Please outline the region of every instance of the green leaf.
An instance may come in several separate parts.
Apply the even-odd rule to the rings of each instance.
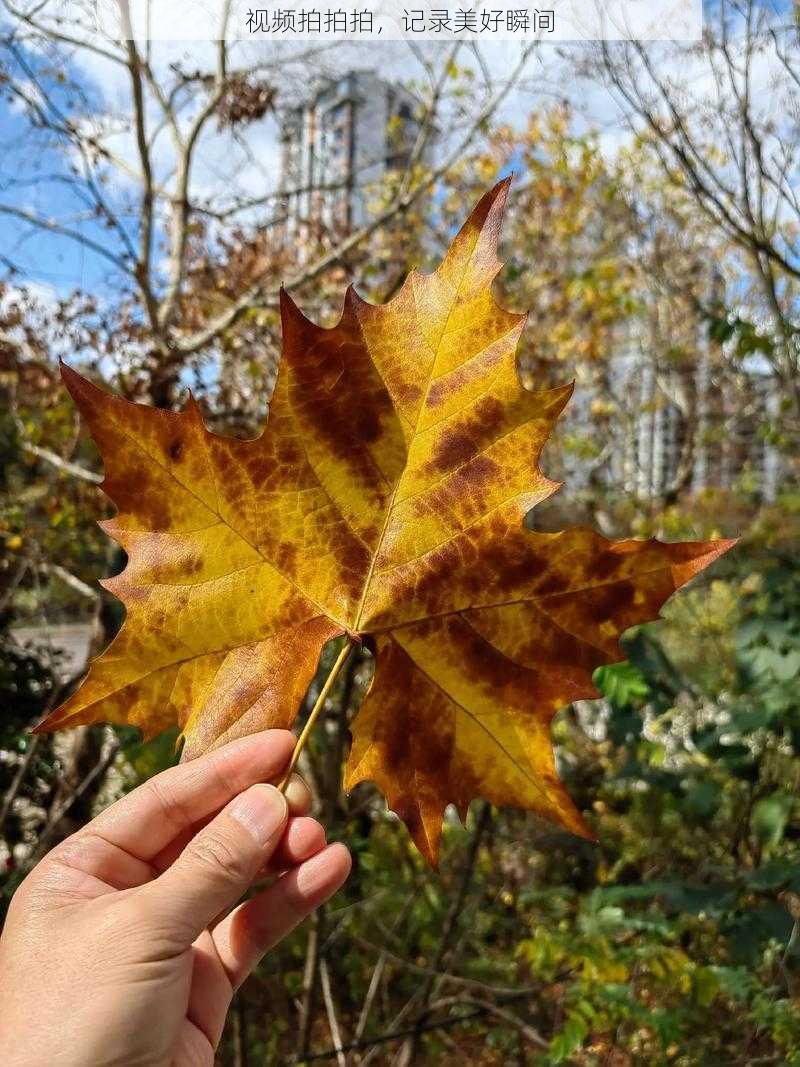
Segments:
[[[759,800],[754,806],[750,821],[751,829],[758,839],[767,847],[774,847],[782,840],[794,799],[784,792],[777,792]]]
[[[593,682],[605,697],[617,708],[625,710],[646,700],[650,691],[647,681],[641,671],[628,660],[614,665],[600,667],[594,672]]]

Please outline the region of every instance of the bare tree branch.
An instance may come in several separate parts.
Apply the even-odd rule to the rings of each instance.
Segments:
[[[226,38],[232,0],[224,0],[219,39],[217,43],[217,67],[213,89],[205,105],[199,112],[180,151],[173,209],[170,259],[169,259],[167,288],[159,313],[159,324],[162,329],[170,325],[175,313],[184,275],[184,263],[190,215],[189,187],[194,151],[203,128],[218,107],[225,93],[227,82],[227,47]]]
[[[41,230],[61,235],[77,242],[110,262],[121,271],[127,274],[132,274],[129,265],[121,258],[103,245],[82,233],[54,220],[45,218],[23,208],[8,204],[0,204],[0,213],[17,218]]]
[[[302,272],[284,283],[286,289],[299,287],[311,281],[399,214],[403,214],[428,190],[459,162],[476,134],[496,111],[505,98],[536,47],[535,42],[522,50],[521,57],[504,86],[494,94],[477,116],[466,134],[452,152],[420,182],[401,196],[396,197],[389,206]],[[278,307],[278,293],[264,294],[260,282],[252,286],[224,312],[196,334],[178,339],[174,342],[175,350],[186,355],[198,352],[235,324],[248,309]]]
[[[541,1049],[547,1049],[550,1043],[542,1037],[540,1032],[513,1013],[489,1000],[472,996],[460,995],[436,1000],[431,1006],[431,1011],[437,1011],[448,1007],[462,1005],[476,1007],[494,1016],[504,1023],[520,1031],[523,1036],[532,1044]]]
[[[142,64],[134,37],[130,13],[129,0],[118,0],[128,59],[128,67],[131,84],[135,135],[143,179],[143,186],[140,225],[141,229],[140,248],[135,273],[142,295],[150,324],[157,336],[160,332],[160,327],[157,302],[152,288],[151,267],[155,196],[152,165],[146,131],[146,110],[142,82]]]
[[[41,741],[41,736],[28,737],[26,749],[23,757],[20,761],[13,777],[4,795],[2,805],[0,809],[0,836],[5,828],[6,822],[21,788]]]
[[[320,963],[320,981],[330,1030],[339,1067],[347,1067],[347,1058],[343,1050],[342,1042],[331,989],[329,973],[326,961],[322,959]]]
[[[92,601],[96,601],[100,598],[100,594],[98,590],[84,582],[76,576],[72,574],[60,565],[42,562],[38,564],[37,569],[46,574],[52,575],[58,578],[81,596]]]
[[[124,64],[124,60],[121,55],[112,52],[84,38],[79,38],[66,33],[52,25],[38,22],[33,15],[24,11],[7,0],[2,0],[3,6],[13,18],[30,27],[37,35],[46,40],[51,40],[90,52],[116,64]]]
[[[98,485],[103,482],[103,476],[62,458],[49,449],[24,441],[21,446],[23,450],[44,460],[59,470],[79,479]]]
[[[401,1067],[414,1063],[418,1052],[419,1037],[432,1009],[429,1002],[441,979],[441,971],[451,949],[451,945],[461,919],[465,902],[470,889],[481,844],[491,824],[491,805],[484,801],[478,815],[459,882],[458,890],[452,901],[443,925],[442,932],[436,952],[431,964],[432,974],[421,987],[417,996],[411,999],[421,1002],[422,1006],[417,1018],[417,1026],[404,1047],[400,1056]]]
[[[108,732],[101,757],[49,817],[48,821],[38,837],[36,847],[27,861],[26,868],[31,869],[45,853],[61,822],[73,806],[89,790],[93,783],[104,775],[114,760],[120,748],[120,741],[106,728]]]

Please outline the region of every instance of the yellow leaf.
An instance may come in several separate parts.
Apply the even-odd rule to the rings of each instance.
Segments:
[[[193,400],[178,414],[113,398],[64,367],[64,377],[107,463],[104,488],[119,510],[106,529],[128,553],[128,567],[105,585],[127,605],[127,624],[75,694],[45,722],[48,729],[102,720],[133,723],[149,736],[177,722],[183,732],[185,759],[253,730],[291,724],[325,641],[346,633],[369,644],[376,656],[375,680],[354,723],[346,787],[368,778],[376,781],[430,863],[436,862],[444,808],[453,802],[463,817],[473,797],[526,807],[580,834],[589,833],[557,776],[550,734],[551,717],[562,704],[594,695],[590,677],[595,667],[621,658],[618,638],[627,627],[654,617],[667,596],[729,547],[729,541],[667,545],[652,541],[610,542],[587,528],[536,534],[523,528],[524,513],[558,489],[537,467],[542,448],[572,386],[530,393],[516,379],[515,352],[525,319],[496,305],[490,287],[499,269],[497,245],[508,181],[483,197],[434,274],[413,273],[388,305],[370,306],[348,289],[341,320],[330,330],[315,325],[282,293],[283,358],[265,432],[252,442],[210,434]]]

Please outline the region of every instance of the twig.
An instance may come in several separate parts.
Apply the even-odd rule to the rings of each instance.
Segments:
[[[412,972],[440,979],[480,993],[501,996],[520,995],[526,991],[532,994],[540,992],[539,986],[522,989],[518,987],[502,986],[496,986],[466,977],[457,975],[443,970],[435,970],[431,967],[417,964],[393,953],[387,949],[376,945],[364,938],[357,935],[352,935],[352,939],[358,944],[367,949],[379,952],[380,956],[399,966]]]
[[[102,484],[103,476],[64,459],[49,449],[27,442],[22,442],[23,450],[44,460],[58,469],[73,476],[94,484]]]
[[[7,818],[21,787],[34,756],[41,742],[41,735],[32,735],[29,740],[24,756],[4,796],[2,806],[0,810],[0,833],[2,833]],[[81,676],[82,671],[59,684],[55,685],[42,711],[45,715],[49,713],[61,697]]]
[[[133,104],[135,137],[142,173],[143,183],[140,218],[140,247],[135,274],[150,324],[157,338],[160,332],[157,301],[152,289],[151,268],[154,222],[155,194],[152,164],[146,129],[146,109],[142,80],[142,65],[132,28],[129,0],[119,0],[119,7],[127,52]]]
[[[351,1042],[341,1047],[342,1052],[372,1049],[384,1044],[407,1037],[417,1032],[421,1033],[458,1025],[486,1014],[486,1010],[482,1008],[477,1008],[472,1011],[459,1016],[428,1023],[419,1028],[416,1026],[392,1031],[371,1039]],[[292,1063],[298,1064],[332,1058],[338,1053],[334,1048],[298,1058]]]
[[[485,999],[468,996],[453,996],[436,1001],[431,1006],[431,1011],[460,1004],[478,1007],[516,1029],[530,1042],[540,1048],[544,1049],[548,1048],[549,1043],[536,1029],[513,1013]]]
[[[312,914],[308,935],[303,976],[303,995],[300,1019],[300,1034],[298,1046],[300,1060],[305,1059],[310,1045],[320,958],[320,944],[322,935],[323,911],[319,910]]]
[[[99,591],[86,583],[60,565],[43,562],[37,565],[38,569],[46,574],[50,574],[58,578],[81,596],[96,602],[100,597]]]
[[[112,252],[105,246],[78,231],[47,218],[38,215],[26,209],[7,204],[0,204],[0,214],[11,216],[42,230],[48,231],[75,241],[114,264],[121,271],[127,274],[132,273],[127,262]]]
[[[25,753],[8,788],[4,794],[2,806],[0,810],[0,834],[2,834],[6,821],[39,745],[42,740],[38,735],[29,739]]]
[[[59,824],[75,803],[84,795],[95,780],[104,774],[115,758],[120,748],[120,742],[115,736],[109,742],[104,753],[95,765],[83,778],[51,816],[38,839],[37,846],[28,859],[26,865],[28,869],[32,868],[45,852],[50,841]]]
[[[381,947],[379,958],[373,971],[367,993],[359,1018],[354,1037],[357,1041],[362,1038],[371,1009],[380,987],[380,983],[385,967],[387,959],[393,955],[386,949]],[[418,898],[420,892],[418,887],[408,895],[400,911],[395,918],[387,934],[387,938],[392,937],[405,920]],[[378,949],[367,942],[363,942],[373,948]],[[356,937],[357,942],[362,940]]]
[[[491,822],[491,805],[485,801],[480,811],[464,865],[457,894],[452,901],[445,921],[438,949],[431,965],[432,974],[423,986],[418,999],[422,1000],[423,1007],[417,1019],[418,1032],[412,1032],[411,1040],[407,1043],[403,1053],[402,1061],[405,1065],[413,1063],[417,1053],[418,1038],[431,1010],[427,1005],[437,984],[442,967],[447,956],[460,919],[473,876],[479,850],[483,837]]]
[[[347,1058],[342,1048],[341,1036],[336,1015],[331,989],[328,969],[326,961],[322,959],[320,963],[320,981],[330,1030],[333,1041],[339,1067],[347,1067]]]
[[[240,993],[234,1000],[232,1008],[232,1039],[234,1067],[248,1067],[248,1052],[245,1007]]]
[[[120,64],[124,62],[120,56],[90,41],[86,37],[81,38],[56,30],[53,26],[41,24],[35,20],[34,15],[38,13],[38,9],[31,14],[18,8],[8,0],[3,0],[3,7],[15,18],[29,26],[34,32],[46,39],[54,40],[77,48],[86,50],[111,62]],[[55,19],[58,24],[60,19]]]
[[[173,204],[167,288],[158,315],[159,323],[162,329],[170,326],[177,307],[185,272],[185,255],[187,246],[191,208],[189,196],[189,187],[194,151],[204,126],[220,105],[227,87],[227,31],[231,8],[231,0],[224,0],[219,33],[217,67],[213,90],[195,118],[179,153],[178,168],[175,185],[176,191]]]
[[[386,951],[382,951],[373,970],[368,988],[358,1020],[354,1036],[357,1042],[362,1038],[372,1007],[373,1003],[378,991],[388,955]]]

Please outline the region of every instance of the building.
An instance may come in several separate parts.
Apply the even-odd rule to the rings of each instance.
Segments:
[[[285,113],[281,130],[280,200],[288,231],[291,237],[324,240],[329,236],[338,237],[359,227],[366,220],[370,193],[391,170],[403,171],[414,153],[420,133],[420,102],[402,86],[384,81],[374,71],[352,71],[336,80],[327,80],[318,86],[308,100]]]
[[[764,504],[776,500],[783,464],[780,451],[770,443],[764,428],[774,419],[777,396],[774,378],[756,363],[734,375],[723,373],[719,355],[701,323],[690,359],[683,366],[666,359],[661,366],[644,343],[637,343],[635,322],[626,342],[611,360],[611,391],[620,412],[615,422],[615,444],[609,455],[606,476],[608,483],[642,499],[674,500],[682,492],[697,493],[707,489],[742,489]]]

